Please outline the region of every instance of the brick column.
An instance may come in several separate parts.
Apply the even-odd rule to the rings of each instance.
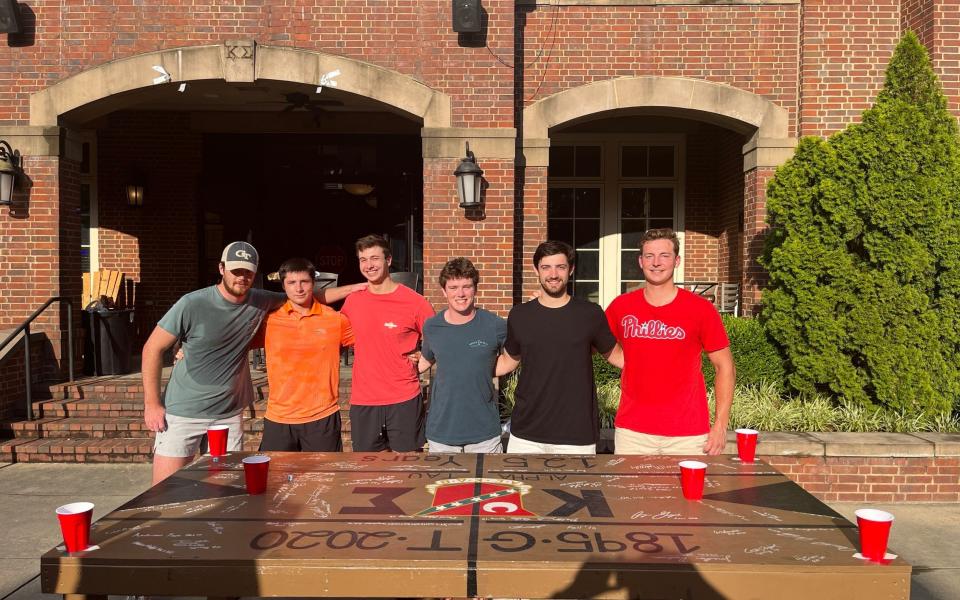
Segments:
[[[526,164],[523,170],[522,227],[514,234],[520,237],[518,245],[522,248],[521,256],[515,257],[516,267],[521,273],[522,285],[519,301],[526,301],[533,292],[540,289],[533,267],[532,258],[537,246],[547,239],[547,194],[549,155],[549,139],[538,139],[524,138],[523,143],[523,152]]]
[[[24,175],[18,181],[12,205],[0,210],[0,250],[4,267],[0,274],[0,330],[10,330],[19,325],[48,299],[57,296],[67,296],[74,301],[74,312],[71,316],[65,308],[55,305],[47,309],[31,326],[33,345],[33,385],[66,377],[66,327],[68,318],[74,318],[74,331],[79,335],[79,315],[81,290],[80,255],[79,174],[80,148],[65,131],[57,127],[23,127],[0,127],[0,137],[22,154]],[[0,367],[0,389],[13,390],[13,394],[4,394],[2,412],[12,404],[19,410],[24,396],[23,385],[17,382],[23,378],[22,352],[18,347]],[[75,359],[79,365],[80,356],[75,347]]]
[[[504,316],[512,305],[512,263],[515,129],[423,128],[423,147],[424,295],[438,308],[445,305],[437,279],[440,270],[448,259],[460,256],[470,259],[480,272],[481,280],[478,292],[478,305]],[[484,171],[485,188],[482,208],[460,209],[456,189],[454,171],[465,154],[465,142],[469,142],[479,167]]]
[[[744,161],[744,203],[743,256],[740,311],[742,315],[749,316],[755,315],[759,309],[761,294],[768,280],[767,272],[760,266],[757,259],[762,254],[768,228],[766,216],[766,186],[774,174],[776,167],[785,162],[793,155],[797,140],[793,138],[776,139],[762,138],[755,136],[743,147]]]

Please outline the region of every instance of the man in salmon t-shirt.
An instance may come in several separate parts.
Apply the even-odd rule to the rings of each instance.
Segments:
[[[416,362],[411,357],[416,353],[425,321],[436,313],[423,296],[391,279],[389,272],[392,257],[388,242],[382,236],[370,235],[359,239],[356,243],[360,271],[369,284],[366,290],[348,296],[341,311],[350,320],[355,336],[354,360],[350,404],[351,433],[354,452],[375,452],[387,450],[406,452],[421,450],[424,444],[424,408]]]
[[[729,414],[733,399],[735,368],[726,333],[718,312],[708,299],[677,287],[674,282],[674,270],[680,265],[679,240],[672,229],[650,229],[642,237],[640,243],[640,264],[645,280],[644,288],[618,296],[606,310],[608,322],[624,352],[624,364],[621,379],[621,399],[615,420],[615,448],[617,454],[719,454],[724,448]],[[712,428],[710,424],[705,385],[701,369],[701,352],[705,351],[716,372],[715,381],[716,409]]]
[[[339,410],[339,368],[341,347],[353,345],[354,339],[350,323],[344,315],[314,299],[314,278],[316,270],[311,262],[302,258],[292,258],[281,264],[278,274],[288,301],[269,315],[259,337],[266,350],[267,374],[270,391],[260,451],[287,451],[342,452],[341,421]]]

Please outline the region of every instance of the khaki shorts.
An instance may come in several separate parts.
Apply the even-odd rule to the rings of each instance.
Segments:
[[[154,455],[182,458],[195,456],[199,450],[206,453],[208,449],[206,431],[212,425],[229,425],[227,444],[227,452],[238,452],[242,450],[242,415],[219,419],[181,417],[167,413],[165,417],[167,427],[165,431],[157,433],[154,446]]]
[[[708,438],[708,434],[689,436],[664,436],[640,433],[624,428],[615,428],[615,453],[619,455],[701,455],[705,454],[703,449]]]
[[[511,434],[508,441],[507,453],[514,454],[596,454],[596,444],[582,445],[574,445],[541,443],[520,438],[515,435]]]

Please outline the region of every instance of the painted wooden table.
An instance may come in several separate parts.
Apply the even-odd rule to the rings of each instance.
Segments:
[[[98,548],[69,556],[57,548],[42,556],[42,591],[68,595],[428,597],[715,599],[908,599],[911,567],[900,559],[881,565],[856,559],[857,528],[766,463],[744,465],[727,456],[710,457],[704,500],[687,502],[681,495],[676,457],[502,455],[294,454],[273,452],[266,494],[250,497],[245,491],[239,453],[214,462],[206,456],[94,524],[91,539]]]

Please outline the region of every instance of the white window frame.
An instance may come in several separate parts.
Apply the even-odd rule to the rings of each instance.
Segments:
[[[620,294],[621,266],[620,262],[621,242],[620,214],[621,208],[621,190],[625,187],[674,187],[674,226],[680,242],[681,256],[685,256],[685,234],[686,136],[680,133],[634,134],[558,134],[551,136],[551,146],[576,146],[595,145],[601,148],[601,176],[597,178],[557,177],[548,177],[548,188],[587,186],[599,186],[601,191],[600,272],[600,305],[605,307]],[[622,147],[632,145],[672,145],[675,150],[675,172],[672,178],[620,178]],[[682,261],[675,274],[675,281],[683,281],[684,265]]]

